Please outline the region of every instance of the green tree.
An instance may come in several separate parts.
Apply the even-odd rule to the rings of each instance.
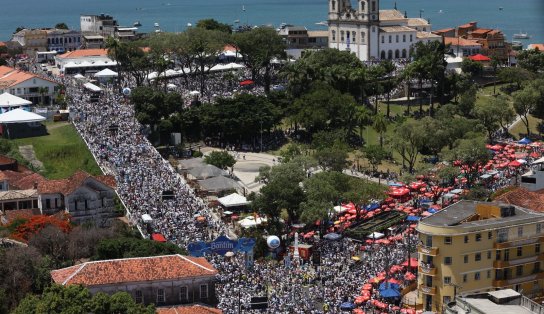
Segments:
[[[477,94],[477,90],[475,86],[472,86],[461,94],[458,105],[459,112],[462,116],[467,117],[471,117],[476,102]]]
[[[388,157],[388,153],[381,146],[375,145],[367,145],[369,146],[365,146],[362,150],[365,157],[373,167],[373,171],[376,171],[378,166]]]
[[[485,145],[485,139],[483,136],[473,135],[469,136],[467,135],[468,138],[458,140],[452,149],[446,148],[442,154],[444,159],[451,162],[457,161],[461,161],[461,163],[468,166],[468,170],[465,174],[469,185],[471,185],[478,176],[478,166],[479,166],[485,163],[489,160],[489,153]]]
[[[100,260],[124,258],[135,257],[143,257],[176,254],[183,254],[186,252],[172,243],[163,243],[146,239],[119,237],[120,238],[104,239],[99,242],[96,248],[96,253],[93,259],[96,260]]]
[[[66,23],[62,22],[61,23],[57,23],[54,28],[59,29],[61,29],[68,30],[69,28]]]
[[[500,126],[505,125],[512,121],[513,115],[513,111],[510,107],[505,100],[501,100],[497,99],[489,99],[485,101],[482,101],[476,104],[473,110],[473,113],[475,117],[483,126],[487,132],[488,136],[488,139],[490,143],[493,141],[493,134],[498,130]]]
[[[520,67],[505,67],[500,70],[498,74],[499,79],[503,82],[508,82],[506,83],[514,84],[517,89],[521,89],[521,85],[525,82],[531,80],[534,76],[534,74],[528,70]]]
[[[535,73],[541,73],[544,69],[544,52],[537,49],[533,49],[529,50],[522,50],[517,57],[518,62],[518,66],[526,70],[531,71]]]
[[[408,163],[408,169],[410,173],[412,173],[420,151],[423,146],[425,139],[423,130],[424,126],[420,125],[419,122],[412,120],[408,120],[396,126],[391,140],[393,144],[393,148],[399,153],[404,162]]]
[[[256,81],[262,85],[266,93],[269,93],[272,80],[272,64],[271,62],[274,58],[281,59],[285,57],[285,44],[283,40],[274,29],[267,27],[258,27],[246,32],[240,32],[233,35],[233,41],[235,45],[239,50],[246,65],[251,71],[252,75],[252,80]]]
[[[527,135],[530,136],[531,133],[529,117],[532,112],[536,109],[539,101],[539,93],[532,85],[528,85],[523,89],[518,91],[513,94],[514,102],[514,109],[516,113],[521,119],[525,126],[527,131]]]
[[[196,24],[196,27],[201,28],[208,30],[215,30],[230,34],[232,33],[232,29],[230,25],[223,23],[216,21],[218,20],[212,19],[201,19],[203,20],[199,20]]]
[[[383,141],[384,135],[387,130],[389,123],[388,119],[383,114],[379,113],[380,114],[375,115],[373,119],[373,124],[372,126],[375,131],[379,134],[380,145],[383,149]]]
[[[204,158],[204,162],[208,164],[213,165],[221,169],[225,170],[229,168],[233,167],[236,162],[236,161],[232,155],[231,155],[226,151],[212,151],[212,152],[205,156]]]
[[[473,77],[480,75],[483,71],[483,67],[482,63],[475,61],[472,60],[468,58],[466,58],[462,61],[461,68],[464,74],[465,73],[469,74]]]

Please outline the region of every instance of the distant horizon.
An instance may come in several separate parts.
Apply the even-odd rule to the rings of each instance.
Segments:
[[[86,14],[98,15],[102,13],[110,15],[122,26],[131,27],[138,21],[142,23],[141,32],[148,33],[154,30],[153,23],[159,23],[162,30],[166,32],[184,31],[188,23],[195,24],[198,20],[210,18],[232,25],[238,20],[241,24],[278,26],[282,23],[304,26],[312,30],[327,30],[326,26],[315,25],[327,19],[328,7],[328,0],[279,0],[272,2],[268,0],[254,0],[249,3],[245,3],[238,0],[211,0],[195,3],[185,0],[171,0],[162,4],[147,0],[123,0],[95,3],[91,9],[89,4],[81,0],[50,0],[45,8],[36,0],[27,0],[23,1],[7,0],[5,6],[11,9],[0,21],[0,40],[9,41],[17,27],[24,26],[28,28],[52,28],[58,23],[66,23],[70,29],[80,30],[79,17]],[[508,0],[497,0],[484,7],[475,7],[472,0],[458,0],[454,2],[439,2],[431,0],[381,0],[380,9],[393,9],[396,3],[398,11],[407,12],[409,17],[419,17],[420,9],[423,18],[429,19],[433,30],[456,27],[471,21],[477,21],[479,27],[500,29],[510,42],[514,33],[526,32],[532,37],[528,40],[521,40],[525,46],[530,43],[544,43],[544,20],[541,15],[544,10],[544,0],[519,0],[514,3]]]

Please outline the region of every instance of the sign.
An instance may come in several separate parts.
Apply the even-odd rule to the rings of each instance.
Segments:
[[[187,249],[190,255],[196,257],[201,257],[207,254],[212,254],[225,255],[228,251],[235,252],[240,252],[249,254],[253,254],[253,250],[256,243],[256,240],[253,238],[241,238],[237,241],[231,240],[225,236],[220,236],[212,242],[208,243],[201,241],[193,242],[188,244]]]
[[[234,251],[235,245],[236,247],[237,242],[229,239],[225,236],[219,236],[219,237],[214,240],[214,241],[210,243],[210,248],[213,253],[221,255],[225,255],[226,253],[230,251]]]

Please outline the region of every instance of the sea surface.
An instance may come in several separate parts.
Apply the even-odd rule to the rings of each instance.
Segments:
[[[282,23],[303,25],[310,29],[326,29],[316,23],[327,19],[328,0],[200,0],[194,1],[182,0],[0,0],[0,40],[9,40],[11,35],[18,26],[33,27],[52,27],[59,22],[66,22],[70,28],[79,29],[79,14],[95,14],[106,13],[114,16],[122,26],[132,26],[137,20],[142,24],[141,31],[148,32],[154,30],[154,24],[158,23],[163,31],[182,31],[190,23],[194,25],[199,19],[214,18],[225,23],[234,24],[238,21],[242,24],[261,25],[270,24],[276,27]],[[500,28],[511,41],[513,33],[526,32],[532,36],[529,40],[523,40],[524,44],[533,43],[544,43],[544,0],[385,0],[381,0],[380,9],[392,9],[396,3],[398,9],[407,12],[409,17],[416,17],[420,15],[430,20],[433,30],[457,26],[470,21],[478,21],[479,26],[489,28]]]

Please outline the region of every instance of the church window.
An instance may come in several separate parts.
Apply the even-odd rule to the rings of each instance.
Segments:
[[[385,59],[386,57],[386,53],[383,49],[381,52],[381,59]]]
[[[352,32],[352,41],[355,42],[356,42],[356,32]]]
[[[395,57],[397,60],[400,56],[400,53],[398,49],[396,50],[395,51]]]
[[[384,43],[384,38],[386,37],[382,36],[381,37],[381,43]]]
[[[406,49],[403,49],[402,52],[402,58],[406,58],[407,56]]]
[[[374,25],[372,28],[372,32],[376,32],[376,28]]]
[[[413,40],[413,36],[414,35],[410,34],[410,42],[414,41]]]
[[[341,31],[340,34],[340,41],[343,42],[344,42],[344,31]]]
[[[406,42],[406,36],[407,35],[403,34],[403,42]]]
[[[372,4],[372,11],[374,11],[375,13],[376,9],[376,1],[373,1]]]
[[[333,11],[336,10],[336,1],[332,1],[332,9]]]
[[[365,33],[363,32],[361,32],[361,43],[363,43],[364,45],[365,41]]]
[[[360,2],[360,7],[361,11],[364,11],[365,9],[365,2],[363,1]]]
[[[396,43],[400,42],[399,41],[399,35],[396,35]]]
[[[388,50],[388,59],[392,59],[393,58],[393,54],[392,50]]]
[[[332,33],[332,40],[333,42],[336,41],[336,31],[333,30]]]
[[[392,35],[389,35],[389,43],[392,43]]]

